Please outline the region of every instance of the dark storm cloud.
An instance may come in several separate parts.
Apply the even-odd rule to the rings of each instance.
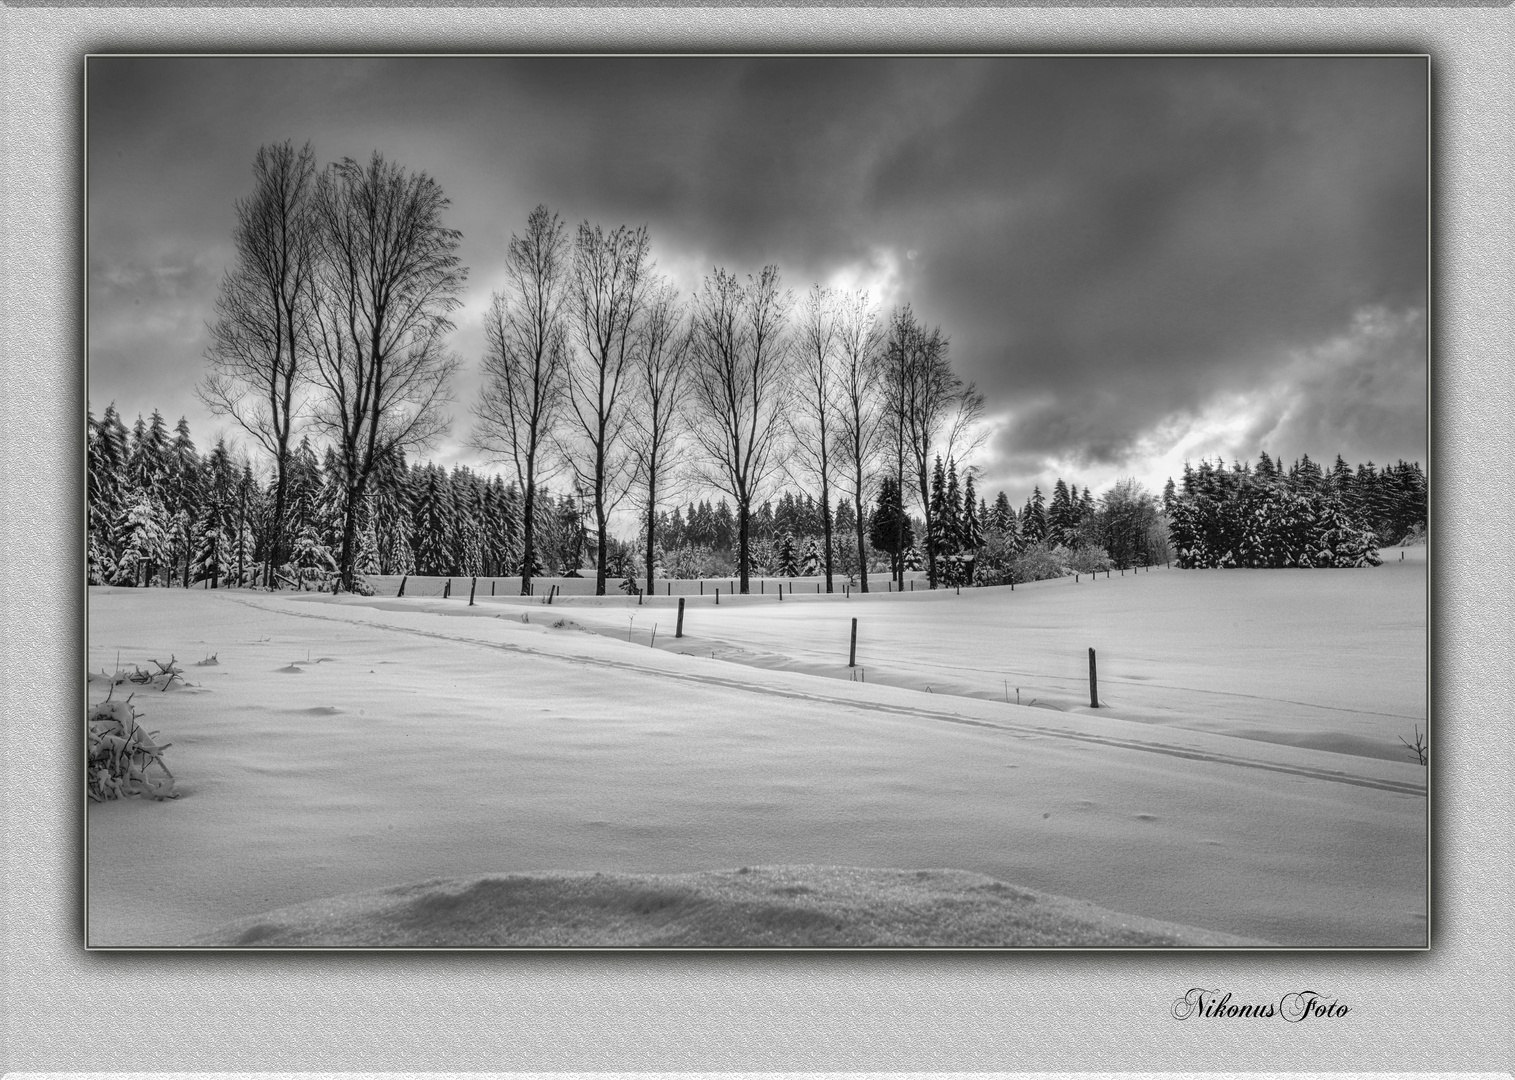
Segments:
[[[476,323],[510,235],[538,201],[578,218],[650,224],[659,260],[687,278],[717,263],[748,272],[775,261],[794,288],[882,257],[893,295],[950,335],[957,368],[988,393],[989,413],[1005,421],[991,440],[984,470],[1007,483],[1041,474],[1053,461],[1119,471],[1164,454],[1227,401],[1237,420],[1211,440],[1214,452],[1254,456],[1262,439],[1273,452],[1423,457],[1427,111],[1424,61],[1392,58],[748,58],[94,60],[89,77],[91,278],[198,265],[197,293],[162,294],[163,317],[177,329],[207,318],[230,230],[232,198],[244,192],[256,146],[278,139],[312,140],[321,159],[383,151],[437,177],[452,198],[474,284],[454,342],[471,366],[481,349]],[[122,294],[102,291],[90,307],[120,360],[139,345]],[[176,340],[159,363],[174,386],[198,377],[199,351]],[[1363,329],[1365,318],[1400,328],[1389,335]]]

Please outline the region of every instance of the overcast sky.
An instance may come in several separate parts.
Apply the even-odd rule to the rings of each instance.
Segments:
[[[171,425],[184,414],[201,449],[228,427],[195,401],[214,298],[232,252],[233,200],[250,192],[252,159],[261,143],[310,140],[321,162],[383,154],[437,179],[452,202],[447,223],[461,230],[470,283],[451,343],[463,359],[452,438],[427,457],[480,464],[464,447],[483,346],[482,315],[501,277],[504,249],[533,206],[545,202],[569,220],[649,225],[659,266],[687,292],[715,265],[747,273],[773,262],[797,294],[817,281],[867,290],[884,309],[904,302],[950,337],[954,368],[986,393],[993,432],[975,458],[983,493],[1006,489],[1015,503],[1059,477],[1097,489],[1130,475],[1156,489],[1188,459],[1257,456],[1426,460],[1427,64],[1419,58],[142,58],[88,61],[89,401],[97,414],[112,400],[128,421],[157,406]]]

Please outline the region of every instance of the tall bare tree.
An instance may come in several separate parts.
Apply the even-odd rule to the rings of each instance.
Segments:
[[[310,331],[317,398],[314,418],[334,442],[342,471],[342,538],[338,564],[341,587],[354,590],[357,525],[370,477],[380,462],[395,450],[430,446],[448,426],[446,387],[459,361],[444,345],[467,273],[456,253],[462,234],[443,225],[441,214],[450,205],[437,182],[423,172],[411,173],[375,152],[365,166],[347,158],[320,173],[316,186],[319,256],[314,281]]]
[[[196,392],[214,414],[232,417],[268,455],[274,465],[274,499],[265,580],[272,582],[271,568],[284,562],[289,543],[285,524],[290,444],[306,362],[305,337],[314,259],[315,219],[313,204],[316,166],[309,143],[297,150],[289,141],[262,146],[254,156],[254,192],[235,204],[236,223],[233,232],[236,261],[223,277],[207,354],[211,369]]]
[[[732,496],[737,510],[740,592],[749,592],[750,526],[753,500],[779,465],[790,344],[787,320],[793,297],[780,291],[778,267],[769,265],[744,287],[735,275],[719,268],[704,280],[694,302],[691,362],[692,435],[706,458],[701,479]]]
[[[936,587],[937,571],[930,493],[929,471],[933,453],[942,451],[949,460],[968,454],[982,441],[983,433],[975,429],[984,409],[984,396],[952,371],[948,355],[948,342],[938,327],[927,331],[908,306],[894,313],[886,349],[891,417],[899,441],[901,473],[906,463],[914,470],[913,482],[922,507],[925,524],[926,560],[930,587]]]
[[[635,338],[640,329],[650,267],[650,244],[646,228],[619,227],[609,233],[586,221],[579,226],[574,246],[572,302],[573,348],[566,373],[567,420],[559,445],[574,474],[576,489],[591,497],[597,541],[595,595],[606,593],[608,517],[629,491],[633,461],[623,438],[628,416],[623,392],[630,381]]]
[[[566,310],[571,288],[569,247],[563,222],[543,204],[530,213],[524,235],[513,235],[506,255],[506,289],[493,293],[486,323],[486,351],[483,361],[484,387],[476,408],[472,442],[482,452],[511,464],[523,495],[521,595],[530,595],[536,550],[537,495],[540,483],[551,470],[543,456],[565,403],[565,383],[569,349]]]
[[[795,349],[795,380],[799,390],[788,420],[793,439],[792,470],[810,475],[819,485],[823,548],[823,569],[826,593],[833,592],[833,524],[830,489],[833,443],[837,434],[836,369],[837,362],[839,299],[834,291],[817,283],[808,291],[800,307]]]
[[[650,594],[654,585],[657,508],[674,460],[675,449],[685,421],[685,404],[690,383],[688,373],[691,339],[686,315],[674,288],[664,280],[649,286],[645,319],[636,356],[639,403],[632,414],[630,438],[638,482],[645,496],[644,507],[646,534],[645,559],[646,588]]]
[[[868,593],[866,529],[868,481],[887,438],[887,425],[882,422],[884,397],[882,355],[883,329],[866,293],[857,293],[839,299],[836,328],[837,346],[836,381],[838,393],[837,418],[838,457],[848,471],[855,511],[856,537],[861,592]]]

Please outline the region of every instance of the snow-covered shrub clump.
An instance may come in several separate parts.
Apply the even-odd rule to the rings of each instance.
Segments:
[[[1067,570],[1075,573],[1088,574],[1115,569],[1115,563],[1104,547],[1093,545],[1081,544],[1072,549],[1060,546],[1052,552],[1063,564]]]
[[[159,732],[147,732],[140,724],[140,715],[127,700],[105,700],[90,708],[87,720],[88,756],[86,775],[88,798],[98,802],[141,795],[157,800],[177,797],[174,778],[162,759],[163,751],[172,744],[155,742]]]
[[[1033,545],[1025,550],[1012,566],[1013,580],[1017,582],[1030,582],[1050,579],[1065,576],[1069,572],[1063,560],[1053,551],[1041,545]]]

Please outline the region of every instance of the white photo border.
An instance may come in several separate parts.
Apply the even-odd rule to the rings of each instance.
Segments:
[[[0,593],[13,672],[1,690],[12,766],[4,791],[3,1070],[58,1070],[557,1071],[1102,1070],[1509,1070],[1511,768],[1508,731],[1511,482],[1494,474],[1510,442],[1512,116],[1515,92],[1506,70],[1514,29],[1508,8],[729,9],[47,8],[12,5],[0,11],[5,63],[5,319]],[[1433,523],[1432,689],[1436,730],[1432,948],[1428,953],[767,955],[481,954],[102,954],[83,951],[73,717],[85,622],[76,553],[82,529],[82,83],[84,54],[109,52],[680,51],[1055,52],[1073,51],[1402,52],[1431,55],[1434,221],[1430,475]],[[1330,1025],[1177,1022],[1170,1003],[1199,984],[1229,988],[1248,1001],[1313,987],[1352,1004],[1352,1017]]]

